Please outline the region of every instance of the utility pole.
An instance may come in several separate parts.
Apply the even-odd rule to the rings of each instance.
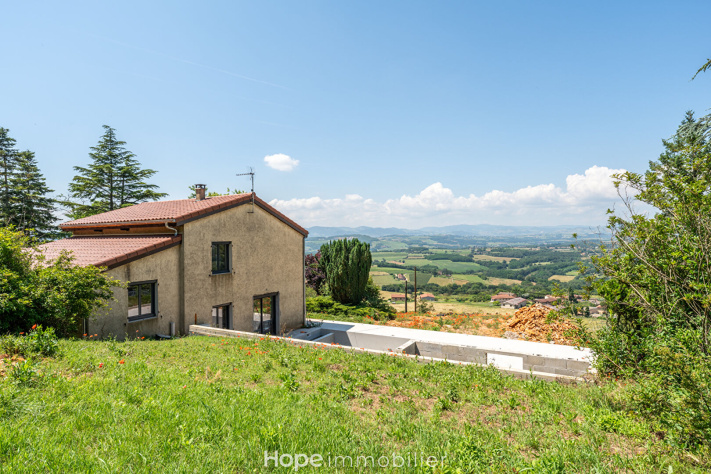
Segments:
[[[405,313],[407,313],[407,296],[408,284],[407,279],[405,276]]]
[[[417,270],[415,265],[414,270],[414,311],[417,312]]]

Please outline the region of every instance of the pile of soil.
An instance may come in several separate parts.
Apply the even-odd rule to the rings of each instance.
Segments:
[[[536,305],[525,307],[516,311],[512,317],[503,324],[503,328],[506,332],[506,337],[522,339],[530,341],[568,345],[577,345],[577,340],[571,337],[571,333],[577,328],[575,324],[559,315],[552,315],[549,319],[549,314],[552,310],[541,305],[537,304]]]

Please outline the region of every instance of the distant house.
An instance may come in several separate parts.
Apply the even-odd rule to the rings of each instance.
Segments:
[[[60,224],[62,231],[73,233],[70,237],[41,245],[39,249],[50,260],[57,258],[63,251],[71,252],[75,265],[103,267],[109,276],[125,282],[127,287],[116,288],[109,309],[97,312],[96,317],[84,321],[84,333],[96,333],[101,337],[152,336],[158,334],[187,334],[192,323],[222,328],[273,334],[301,326],[305,319],[304,292],[304,241],[309,232],[253,194],[205,197],[205,187],[199,188],[195,199],[147,202]]]
[[[506,292],[502,292],[492,296],[490,301],[493,302],[501,302],[516,298],[516,295],[513,293]]]
[[[606,308],[603,307],[599,305],[598,306],[590,308],[590,316],[593,317],[601,317],[606,315],[607,313]]]
[[[560,298],[555,297],[551,296],[547,296],[544,298],[539,298],[535,299],[535,302],[540,304],[547,305],[554,305],[558,302]]]
[[[406,279],[405,275],[398,273],[396,276],[397,279],[401,281],[405,281]]]
[[[517,309],[527,305],[529,302],[527,299],[518,297],[516,298],[510,299],[503,302],[501,305],[502,308],[508,308]]]
[[[406,298],[404,293],[392,293],[391,296],[391,301],[394,302],[404,302]]]
[[[432,293],[423,293],[420,295],[420,299],[424,301],[435,301],[436,298],[435,297]]]

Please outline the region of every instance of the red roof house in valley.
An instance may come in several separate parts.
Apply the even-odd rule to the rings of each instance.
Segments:
[[[197,185],[197,199],[148,202],[64,223],[59,228],[71,233],[72,237],[40,245],[39,250],[47,259],[55,259],[64,251],[71,255],[75,264],[102,266],[109,275],[126,283],[128,288],[116,288],[109,309],[85,322],[84,332],[119,338],[163,334],[187,333],[192,323],[223,328],[277,334],[302,325],[305,317],[304,294],[304,241],[309,232],[253,194],[205,197],[205,185]]]
[[[396,301],[405,301],[406,297],[404,293],[393,293],[389,296],[391,297],[391,301],[395,302]]]
[[[501,302],[516,298],[516,294],[506,292],[502,292],[492,296],[490,301],[493,302],[497,302],[495,301]]]
[[[423,293],[420,295],[420,299],[424,301],[435,301],[436,298],[434,297],[436,296],[431,293]]]

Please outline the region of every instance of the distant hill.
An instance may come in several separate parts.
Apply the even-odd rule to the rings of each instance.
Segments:
[[[548,236],[569,237],[575,232],[582,237],[597,234],[598,228],[591,226],[573,225],[551,226],[511,226],[480,224],[478,225],[457,225],[438,227],[425,227],[420,229],[382,228],[362,226],[358,227],[335,227],[315,226],[308,229],[312,239],[321,238],[364,235],[376,238],[400,236],[447,235],[481,237],[499,236],[520,237],[544,237]]]

